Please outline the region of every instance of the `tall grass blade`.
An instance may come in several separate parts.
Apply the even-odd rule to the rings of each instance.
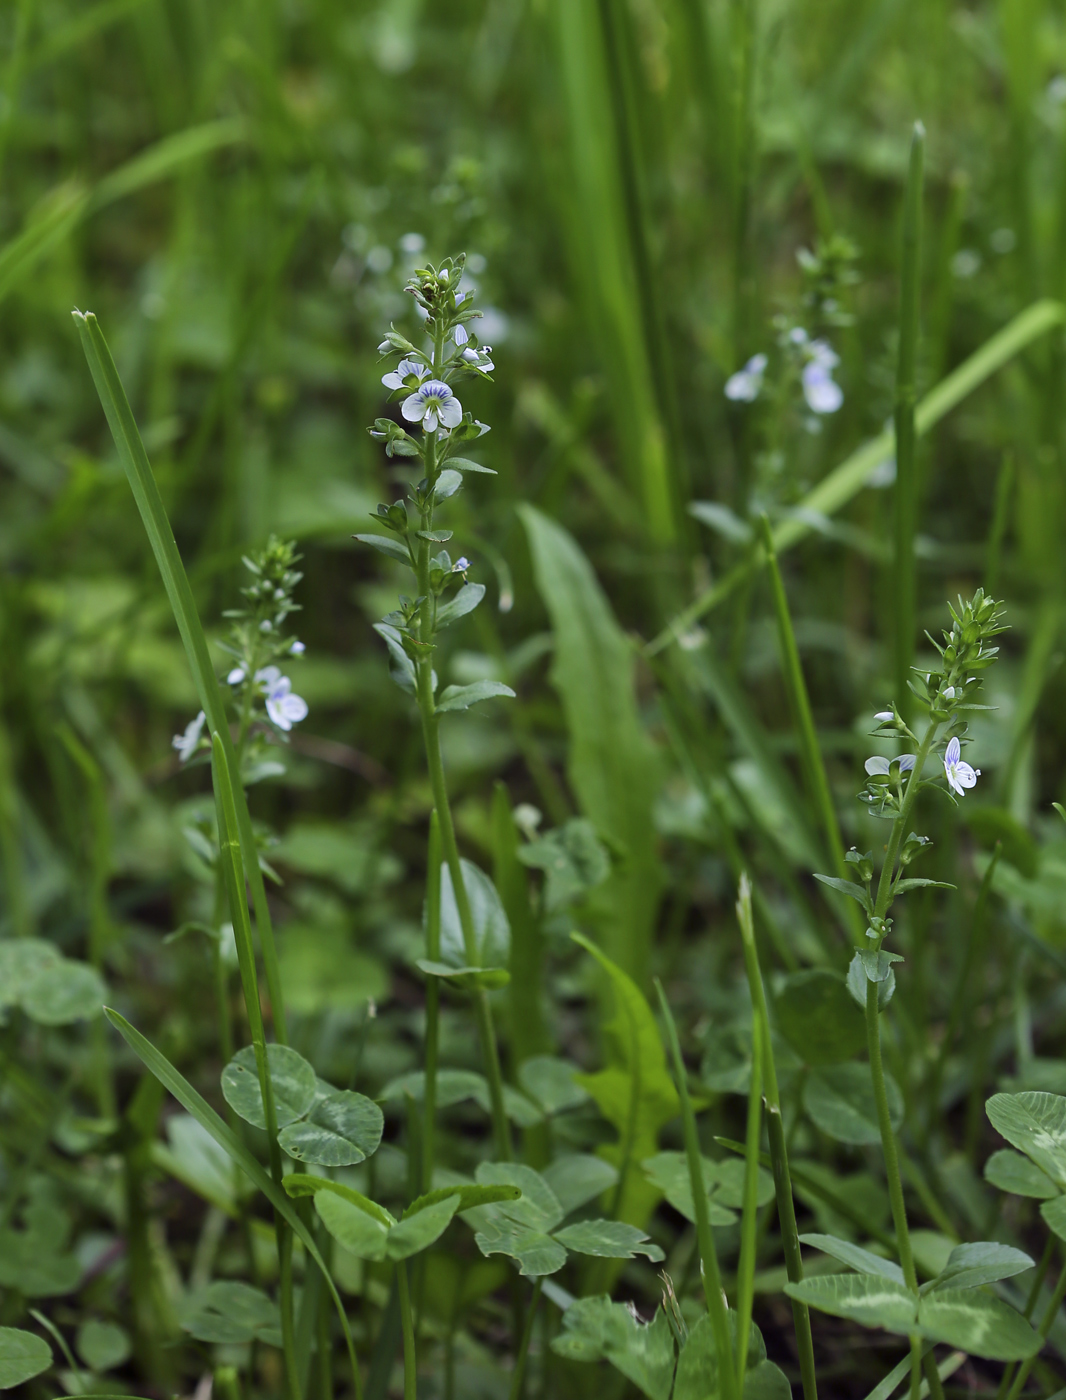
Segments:
[[[241,1169],[262,1193],[300,1241],[325,1278],[338,1313],[349,1354],[357,1400],[361,1400],[362,1391],[354,1343],[343,1304],[315,1241],[283,1189],[279,1188],[241,1140],[161,1052],[117,1012],[110,1008],[104,1008],[104,1014],[147,1068]]]
[[[803,1277],[802,1259],[792,1191],[791,1178],[764,986],[756,947],[750,883],[745,874],[740,881],[737,914],[742,937],[744,959],[755,1021],[755,1036],[762,1046],[768,1137],[786,1271],[790,1282],[800,1282]],[[805,1303],[792,1299],[792,1311],[805,1400],[817,1400],[817,1387],[809,1309]],[[749,1162],[752,1154],[749,1146],[745,1154]]]
[[[281,979],[268,904],[246,797],[241,783],[226,710],[188,578],[137,425],[103,333],[93,313],[73,313],[97,391],[166,589],[210,731],[219,737],[235,803],[245,875],[251,888],[276,1037],[283,1044],[287,1038]]]
[[[437,1074],[439,1055],[440,978],[427,978],[426,999],[425,1071],[423,1135],[422,1193],[431,1191],[435,1156],[435,1137]],[[441,944],[441,872],[443,859],[438,815],[435,809],[431,812],[427,860],[426,910],[426,957],[432,961],[439,961]]]
[[[908,710],[908,683],[914,644],[916,609],[916,562],[914,553],[917,501],[915,446],[916,365],[919,330],[923,181],[925,130],[919,121],[913,131],[904,204],[898,350],[895,403],[896,480],[894,495],[894,563],[891,614],[893,621],[895,695],[899,704]]]
[[[1066,304],[1045,298],[1020,313],[934,388],[918,404],[915,413],[915,433],[919,439],[996,372],[1035,341],[1066,321]],[[895,433],[888,430],[856,450],[822,480],[774,531],[774,547],[781,554],[803,540],[817,527],[818,517],[834,515],[866,486],[873,471],[893,456]],[[765,560],[761,549],[749,560],[739,565],[680,612],[645,648],[651,656],[690,632],[700,618],[724,601]]]
[[[592,896],[591,905],[603,922],[603,944],[611,959],[640,984],[646,975],[653,924],[660,897],[661,881],[652,811],[659,783],[659,762],[642,724],[636,703],[633,652],[586,557],[566,530],[526,504],[518,509],[529,539],[536,583],[553,624],[555,648],[551,679],[562,700],[570,741],[566,773],[584,814],[625,853],[624,867]]]
[[[688,1092],[687,1077],[675,1023],[661,983],[656,979],[655,983],[666,1032],[667,1044],[672,1061],[679,1100],[692,1195],[695,1207],[697,1239],[707,1305],[716,1343],[719,1382],[723,1400],[735,1400],[738,1394],[727,1310],[713,1235],[710,1227],[706,1188],[704,1182],[698,1133],[693,1106]]]

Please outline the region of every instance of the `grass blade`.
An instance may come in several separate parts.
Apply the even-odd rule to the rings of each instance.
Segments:
[[[247,801],[239,774],[224,702],[188,578],[137,425],[103,333],[93,313],[74,313],[94,382],[166,589],[210,731],[219,737],[232,786],[245,871],[251,890],[277,1040],[284,1043],[287,1039],[282,986],[271,920]]]
[[[741,1240],[737,1276],[737,1384],[742,1391],[747,1365],[750,1327],[753,1307],[758,1225],[758,1178],[761,1132],[761,1110],[763,1087],[764,1040],[761,1034],[753,1036],[751,1074],[748,1101],[745,1146],[746,1146],[741,1227]]]
[[[1035,340],[1066,322],[1066,304],[1045,298],[1020,313],[926,395],[915,410],[915,436],[921,438],[963,400]],[[774,529],[774,545],[779,554],[791,548],[812,532],[811,517],[834,515],[864,488],[872,472],[893,455],[895,434],[888,430],[857,449],[814,488],[784,522]],[[744,561],[680,612],[645,648],[651,656],[689,632],[702,617],[730,596],[751,572],[766,561],[761,547],[749,560]]]
[[[740,880],[737,912],[742,938],[745,965],[755,1020],[755,1039],[762,1045],[767,1126],[782,1242],[789,1282],[800,1282],[804,1276],[787,1151],[764,986],[756,947],[750,883],[745,875]],[[792,1299],[792,1311],[805,1400],[817,1400],[817,1387],[809,1309],[806,1304]],[[749,1164],[753,1155],[749,1146],[745,1155]]]
[[[894,574],[891,604],[894,627],[895,693],[906,705],[914,640],[916,608],[916,563],[914,553],[917,505],[915,441],[916,366],[919,320],[922,204],[925,130],[920,121],[914,126],[904,206],[898,352],[895,405],[896,473],[894,497]]]
[[[154,1076],[226,1152],[264,1195],[302,1244],[325,1278],[339,1315],[351,1361],[356,1399],[361,1400],[361,1384],[353,1340],[343,1304],[313,1237],[300,1218],[283,1189],[278,1187],[241,1140],[161,1052],[116,1011],[105,1006],[104,1014]]]
[[[673,1064],[682,1120],[684,1140],[696,1217],[697,1238],[708,1310],[714,1332],[718,1359],[718,1372],[723,1400],[736,1400],[737,1388],[731,1347],[728,1316],[714,1241],[710,1226],[706,1192],[700,1159],[700,1148],[695,1116],[688,1090],[686,1073],[674,1020],[661,983],[656,979],[655,984],[666,1029],[666,1038]]]
[[[437,1073],[439,1044],[440,978],[429,977],[426,990],[425,1072],[423,1136],[422,1192],[431,1191],[434,1163]],[[440,960],[441,918],[441,883],[442,853],[438,812],[432,810],[430,820],[427,865],[426,911],[426,957],[432,961]]]

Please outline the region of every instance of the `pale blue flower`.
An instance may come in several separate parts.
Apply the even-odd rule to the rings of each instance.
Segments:
[[[306,645],[301,641],[295,639],[289,649],[290,655],[299,656],[304,654],[306,650]]]
[[[832,378],[832,371],[839,362],[839,358],[826,341],[818,340],[809,343],[805,350],[808,358],[801,375],[804,396],[811,411],[820,415],[832,414],[839,410],[843,402],[843,392]]]
[[[735,402],[751,402],[756,399],[761,389],[764,375],[768,360],[765,354],[760,353],[750,358],[743,368],[730,376],[726,383],[724,392],[727,398]]]
[[[244,666],[238,666],[230,670],[226,678],[228,683],[232,686],[238,685],[245,679],[246,673]]]
[[[382,377],[381,383],[391,390],[396,390],[409,387],[408,380],[413,377],[418,382],[422,381],[430,372],[427,366],[412,358],[405,358],[399,362],[396,370]]]
[[[452,567],[452,573],[465,573],[470,567],[470,562],[465,556],[461,556]]]
[[[950,787],[960,796],[964,796],[966,791],[974,787],[981,772],[961,759],[961,743],[956,735],[948,743],[944,758],[945,773]]]
[[[876,712],[874,716],[875,720],[882,723],[894,720],[895,716],[893,710]]]
[[[465,362],[484,372],[490,372],[495,368],[491,356],[492,347],[487,345],[476,348],[469,347],[463,350],[462,357]]]
[[[458,324],[453,328],[452,337],[456,345],[461,347],[467,345],[469,338],[469,333],[464,324]],[[460,300],[461,294],[456,297],[457,302]]]
[[[889,775],[892,764],[898,764],[900,773],[911,771],[915,765],[915,755],[906,754],[894,759],[889,759],[878,755],[872,756],[865,761],[864,767],[868,775]]]
[[[308,706],[303,698],[292,692],[291,681],[275,666],[268,666],[257,672],[255,679],[260,684],[265,695],[265,706],[271,722],[279,729],[289,731],[293,724],[302,721],[308,715]]]
[[[404,400],[401,409],[403,417],[409,422],[421,422],[423,429],[428,432],[436,431],[438,424],[450,429],[455,427],[462,421],[462,406],[448,385],[442,381],[433,379],[422,384],[417,391]]]
[[[180,760],[184,764],[195,753],[200,744],[202,731],[205,721],[205,713],[201,710],[198,714],[187,726],[182,735],[173,736],[172,745],[178,752]]]

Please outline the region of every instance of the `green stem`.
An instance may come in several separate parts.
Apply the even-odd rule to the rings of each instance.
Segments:
[[[901,707],[909,708],[907,684],[913,650],[916,604],[914,537],[916,522],[915,412],[916,400],[916,366],[919,314],[922,192],[925,130],[920,121],[914,125],[905,197],[895,410],[896,468],[894,531],[894,571],[892,609],[895,623],[894,648],[896,694]]]
[[[1056,1237],[1049,1234],[1040,1261],[1038,1265],[1022,1315],[1027,1320],[1031,1319],[1039,1294],[1047,1275],[1053,1257]],[[1006,1366],[995,1396],[995,1400],[1004,1400],[1016,1370],[1018,1364],[1013,1362]]]
[[[516,1357],[509,1394],[509,1400],[519,1400],[523,1392],[525,1371],[534,1323],[543,1285],[543,1277],[538,1277],[534,1286],[523,1329],[518,1353]]]
[[[401,1261],[396,1264],[396,1273],[400,1306],[403,1343],[404,1373],[404,1400],[417,1400],[417,1363],[412,1311],[405,1262]]]
[[[753,1308],[758,1222],[758,1183],[764,1046],[762,1035],[756,1034],[754,1038],[748,1105],[741,1238],[737,1277],[737,1389],[742,1392],[747,1364],[750,1328]]]
[[[439,1021],[440,987],[439,978],[429,978],[426,997],[425,1066],[422,1184],[422,1192],[431,1191],[434,1162],[437,1073],[439,1047]],[[435,809],[431,814],[428,853],[426,909],[426,938],[427,958],[434,962],[440,958],[441,867],[440,821]]]
[[[930,1350],[924,1354],[923,1365],[928,1383],[931,1400],[944,1400],[944,1392],[936,1362],[934,1350]]]
[[[751,887],[746,875],[741,875],[737,910],[742,936],[745,964],[756,1022],[756,1036],[762,1047],[762,1072],[770,1153],[787,1276],[792,1283],[801,1282],[804,1276],[776,1069],[769,1029],[769,1018],[755,936],[751,899]],[[792,1299],[792,1307],[804,1400],[817,1400],[817,1382],[809,1308],[801,1301]]]
[[[716,1345],[722,1400],[737,1400],[737,1385],[733,1362],[728,1313],[709,1216],[707,1192],[703,1174],[695,1116],[688,1090],[686,1074],[674,1020],[661,983],[656,978],[656,987],[666,1030],[680,1103],[684,1139],[696,1219],[696,1229],[706,1302]]]
[[[1050,1303],[1037,1330],[1042,1339],[1046,1339],[1066,1295],[1066,1265],[1061,1272]],[[1036,1359],[1035,1355],[1023,1362],[1015,1378],[1008,1395],[1008,1400],[1017,1400]]]

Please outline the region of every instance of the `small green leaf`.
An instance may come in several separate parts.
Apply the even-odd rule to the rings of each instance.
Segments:
[[[897,882],[893,887],[893,894],[900,894],[914,889],[925,888],[956,889],[955,885],[930,879],[920,878],[907,878]]]
[[[351,1254],[368,1261],[378,1261],[385,1258],[390,1228],[360,1206],[330,1190],[320,1190],[314,1194],[315,1208],[330,1234]]]
[[[618,1171],[602,1158],[591,1154],[569,1154],[558,1157],[541,1174],[556,1196],[565,1216],[617,1185]]]
[[[551,1346],[555,1353],[570,1360],[592,1362],[605,1358],[651,1400],[670,1400],[674,1377],[675,1355],[673,1336],[663,1309],[657,1309],[652,1323],[643,1324],[625,1304],[611,1302],[605,1295],[576,1300],[562,1315],[562,1333],[553,1339]],[[698,1400],[708,1400],[705,1391]]]
[[[848,990],[854,1001],[863,1009],[866,1004],[866,988],[868,980],[861,953],[857,950],[853,955],[847,974],[847,984]],[[884,1010],[895,992],[895,976],[890,967],[887,978],[878,984],[878,1011]]]
[[[57,965],[63,956],[55,945],[45,940],[34,938],[8,938],[0,941],[0,1006],[14,1005],[19,1001],[25,988],[42,970]]]
[[[399,1223],[389,1230],[386,1246],[386,1257],[397,1261],[405,1259],[424,1250],[442,1235],[456,1213],[460,1203],[460,1196],[452,1194],[413,1213],[406,1213]]]
[[[267,1059],[273,1090],[278,1128],[285,1126],[307,1114],[315,1099],[317,1079],[314,1069],[299,1053],[287,1046],[271,1044],[267,1046]],[[266,1128],[266,1119],[253,1046],[247,1046],[239,1050],[222,1072],[221,1085],[224,1098],[237,1115],[257,1128]]]
[[[446,469],[441,471],[434,485],[434,500],[439,503],[453,496],[462,487],[462,475],[458,470]]]
[[[184,1304],[180,1320],[182,1328],[198,1340],[218,1344],[240,1345],[259,1340],[280,1349],[282,1341],[278,1308],[264,1292],[243,1282],[215,1281]]]
[[[828,1235],[814,1233],[799,1235],[800,1242],[818,1249],[845,1264],[857,1272],[887,1278],[899,1284],[904,1284],[904,1275],[899,1265],[857,1245]]]
[[[53,1356],[49,1344],[41,1338],[25,1330],[8,1327],[0,1327],[0,1390],[7,1390],[20,1385],[45,1371],[52,1364]]]
[[[458,1199],[457,1212],[461,1213],[478,1207],[516,1200],[520,1198],[521,1192],[518,1187],[507,1185],[464,1185],[442,1187],[418,1197],[404,1212],[404,1219],[408,1219],[415,1214],[438,1202],[454,1197]]]
[[[868,914],[872,912],[873,906],[869,895],[864,886],[850,880],[825,875],[814,872],[814,877],[822,883],[858,901]]]
[[[56,963],[42,967],[23,985],[20,1002],[26,1014],[33,1020],[46,1025],[63,1025],[100,1015],[107,996],[107,987],[99,973],[88,964],[62,958]]]
[[[480,1251],[487,1257],[496,1254],[504,1254],[516,1260],[521,1274],[528,1277],[541,1277],[557,1272],[566,1263],[567,1250],[547,1234],[509,1219],[500,1218],[488,1221],[475,1233],[475,1241]]]
[[[835,1140],[856,1145],[878,1144],[881,1140],[875,1101],[868,1066],[853,1063],[825,1067],[812,1071],[805,1082],[803,1093],[804,1108],[817,1126]],[[902,1095],[894,1079],[886,1073],[885,1079],[890,1116],[894,1128],[899,1128],[903,1115]]]
[[[695,1222],[695,1205],[692,1194],[687,1156],[681,1152],[662,1152],[643,1160],[641,1165],[650,1181],[662,1192],[672,1207],[691,1222]],[[720,1226],[734,1224],[737,1218],[734,1212],[716,1201],[714,1195],[719,1186],[719,1165],[701,1156],[701,1170],[709,1198],[708,1208],[710,1224]]]
[[[296,1160],[322,1166],[344,1166],[357,1164],[373,1154],[379,1146],[383,1130],[383,1115],[377,1104],[360,1094],[346,1090],[332,1092],[316,1101],[306,1119],[288,1125],[279,1133],[278,1140],[283,1150]]]
[[[938,1277],[923,1287],[922,1292],[941,1291],[948,1288],[955,1290],[975,1288],[1019,1274],[1035,1266],[1032,1258],[1018,1249],[996,1242],[972,1242],[958,1245],[953,1249],[945,1267]]]
[[[588,1091],[575,1080],[576,1067],[564,1060],[550,1055],[541,1055],[525,1060],[518,1068],[518,1079],[522,1088],[541,1105],[547,1115],[553,1114],[581,1105],[589,1100]]]
[[[296,1173],[283,1178],[282,1185],[286,1193],[293,1198],[323,1194],[335,1195],[361,1210],[386,1228],[391,1228],[396,1222],[395,1218],[383,1207],[344,1184],[325,1177]]]
[[[695,1323],[681,1349],[672,1400],[720,1400],[718,1351],[710,1318],[705,1314]],[[753,1322],[749,1329],[748,1368],[745,1377],[745,1388],[757,1369],[766,1363],[765,1343],[757,1326]],[[735,1310],[730,1310],[727,1318],[731,1343],[735,1356],[737,1325],[737,1316]],[[765,1376],[760,1374],[759,1381],[765,1381]]]
[[[744,1379],[742,1400],[791,1400],[792,1392],[789,1382],[783,1371],[774,1363],[764,1360],[746,1372]]]
[[[865,1020],[850,996],[844,977],[827,969],[814,968],[795,973],[789,976],[774,1002],[775,1017],[782,1034],[805,1063],[811,1066],[839,1063],[853,1059],[864,1047],[866,1040]]]
[[[904,961],[902,956],[882,949],[878,951],[868,950],[859,950],[857,955],[860,960],[867,979],[871,982],[880,984],[886,981],[892,971],[892,963]]]
[[[457,591],[449,601],[440,605],[437,610],[436,621],[438,629],[442,628],[470,613],[479,605],[483,598],[486,590],[484,585],[476,583],[467,583]]]
[[[464,472],[469,472],[494,475],[499,474],[494,470],[462,457],[448,457],[447,462],[448,467]]]
[[[81,1323],[76,1334],[76,1351],[89,1370],[99,1373],[121,1366],[131,1356],[131,1343],[128,1335],[122,1327],[113,1322],[90,1318]]]
[[[1040,1208],[1041,1214],[1048,1227],[1059,1239],[1066,1241],[1066,1196],[1059,1195],[1053,1199],[1045,1201]]]
[[[625,1259],[643,1255],[653,1261],[660,1261],[665,1257],[662,1250],[651,1242],[644,1232],[631,1225],[620,1222],[600,1219],[579,1222],[556,1231],[553,1238],[571,1251],[585,1255],[617,1259]]]
[[[869,1274],[834,1274],[811,1277],[786,1285],[785,1292],[793,1298],[821,1311],[849,1319],[870,1327],[883,1327],[890,1331],[905,1333],[915,1330],[918,1299],[902,1283]]]
[[[463,881],[473,920],[477,966],[483,969],[505,968],[509,957],[511,937],[508,919],[493,881],[473,863],[464,859],[460,863]],[[440,960],[454,969],[464,968],[469,962],[449,867],[441,863]]]
[[[476,1173],[477,1183],[484,1185],[507,1185],[519,1187],[521,1198],[503,1203],[489,1209],[531,1229],[548,1232],[553,1230],[564,1218],[563,1208],[551,1188],[542,1176],[531,1167],[517,1163],[480,1163]]]
[[[488,680],[482,680],[464,686],[451,685],[445,688],[435,707],[437,713],[453,712],[465,710],[475,704],[490,698],[515,698],[515,692],[508,686],[500,682]]]
[[[1042,1170],[1028,1158],[1012,1149],[1001,1149],[993,1154],[986,1163],[984,1171],[985,1179],[1001,1190],[1014,1194],[1044,1200],[1052,1198],[1058,1194],[1058,1188]]]
[[[996,1094],[986,1102],[986,1113],[995,1130],[1013,1146],[1023,1152],[1061,1188],[1066,1188],[1066,1098],[1049,1093],[1025,1092],[1017,1094]]]
[[[392,663],[391,674],[396,683],[402,688],[413,694],[416,688],[416,680],[414,664],[403,648],[400,632],[389,623],[375,623],[372,629],[385,641]]]
[[[365,544],[394,559],[411,567],[411,558],[407,546],[391,536],[372,534],[357,534],[352,537],[359,542]]]

